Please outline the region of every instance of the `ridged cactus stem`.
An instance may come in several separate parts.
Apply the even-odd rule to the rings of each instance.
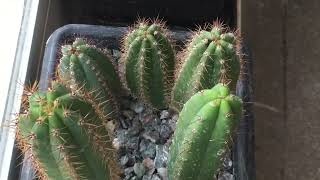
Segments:
[[[79,38],[74,41],[72,45],[68,45],[62,46],[62,57],[58,66],[58,76],[62,83],[71,89],[72,92],[88,100],[94,107],[101,118],[105,118],[111,120],[117,115],[118,104],[116,100],[117,97],[122,91],[120,80],[114,64],[109,56],[97,48],[86,43],[84,39]]]
[[[229,90],[224,84],[217,84],[214,88],[198,92],[187,101],[179,116],[176,129],[172,143],[170,147],[170,157],[168,167],[169,180],[209,180],[216,179],[223,162],[225,156],[232,144],[232,139],[242,115],[242,103],[241,99],[233,95],[231,95]]]
[[[37,172],[38,176],[42,179],[76,180],[83,179],[119,179],[120,168],[117,164],[116,155],[112,145],[112,138],[108,133],[105,120],[101,119],[95,112],[91,104],[69,93],[67,89],[60,84],[54,83],[53,89],[46,93],[34,92],[29,98],[28,113],[20,115],[17,122],[18,128],[17,136],[20,147],[22,151],[31,153],[30,157]]]
[[[121,61],[121,65],[123,80],[126,85],[134,96],[142,99],[146,103],[157,109],[162,109],[168,107],[170,100],[171,91],[174,79],[175,55],[174,50],[169,38],[167,30],[161,22],[153,22],[150,26],[148,21],[141,21],[130,31],[124,39],[122,48],[124,53]]]
[[[177,111],[180,112],[185,102],[193,95],[197,92],[203,89],[208,89],[219,83],[227,84],[233,91],[235,89],[240,70],[240,63],[239,59],[240,57],[237,49],[239,44],[239,38],[234,32],[228,32],[220,23],[216,23],[212,26],[210,31],[203,30],[201,29],[193,35],[193,36],[185,51],[180,55],[181,59],[181,67],[179,67],[175,84],[172,93],[172,102],[171,107]]]

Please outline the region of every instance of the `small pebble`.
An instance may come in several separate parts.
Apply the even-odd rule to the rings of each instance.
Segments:
[[[167,110],[163,110],[162,112],[161,110],[160,117],[161,120],[164,119],[168,118],[170,115],[169,111]]]
[[[131,180],[138,180],[138,177],[136,176],[134,176],[129,179]]]
[[[227,172],[223,172],[218,178],[218,180],[234,180],[234,176],[231,174]]]
[[[126,121],[128,120],[126,119],[125,119],[121,117],[119,118],[120,120],[120,124],[122,128],[127,129],[129,127],[130,123]]]
[[[119,150],[121,145],[118,138],[114,138],[113,143],[112,141],[113,147],[117,150]]]
[[[166,125],[161,125],[160,128],[160,135],[162,142],[166,142],[169,137],[170,139],[170,137],[173,132],[170,127],[169,127]]]
[[[150,175],[144,175],[142,179],[143,180],[151,180],[152,176],[152,174]]]
[[[134,168],[132,167],[128,167],[130,168],[126,168],[124,171],[125,176],[129,176],[130,175],[134,172]]]
[[[168,147],[163,145],[157,145],[156,148],[156,156],[154,162],[155,160],[155,166],[157,169],[162,167],[166,167],[168,159]]]
[[[135,102],[130,105],[130,109],[134,111],[134,112],[138,114],[139,113],[143,112],[144,109],[144,105],[142,103],[138,102]]]
[[[160,134],[159,136],[159,132],[155,131],[150,131],[152,132],[148,131],[146,132],[144,132],[142,136],[146,139],[151,141],[151,142],[155,143],[159,140]]]
[[[120,160],[120,164],[123,166],[124,166],[128,163],[129,159],[127,155],[123,156],[122,156]]]
[[[151,179],[152,180],[161,180],[161,179],[158,175],[154,174]]]
[[[144,159],[142,163],[143,163],[144,166],[148,169],[153,169],[155,165],[154,166],[154,162],[151,158],[147,158],[145,159]]]
[[[169,119],[168,123],[172,131],[175,131],[176,127],[176,121],[172,119]]]
[[[129,137],[126,143],[126,147],[132,150],[138,150],[139,146],[139,137],[131,137],[130,139]]]
[[[146,172],[146,175],[150,177],[151,178],[153,174],[154,174],[156,169],[154,168],[151,169]]]
[[[163,180],[168,180],[167,169],[168,168],[159,168],[158,167],[157,172],[161,178]]]
[[[136,177],[140,178],[144,175],[146,170],[143,164],[141,163],[135,163],[133,167],[134,171],[134,173],[138,176]]]
[[[142,139],[139,146],[140,146],[139,152],[140,151],[143,158],[154,158],[156,154],[156,145],[148,140]]]
[[[134,120],[132,121],[132,125],[128,130],[128,134],[131,136],[135,136],[139,134],[142,128],[141,125],[142,124],[138,121],[140,120]]]
[[[127,131],[125,130],[121,130],[121,129],[116,132],[116,137],[113,141],[114,145],[116,145],[120,147],[120,146],[124,146],[129,137],[128,138]]]
[[[229,170],[233,169],[232,168],[233,163],[232,162],[230,158],[230,155],[228,156],[224,159],[223,165],[224,169]]]

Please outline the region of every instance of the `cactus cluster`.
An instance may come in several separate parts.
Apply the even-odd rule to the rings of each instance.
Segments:
[[[125,37],[123,41],[123,51],[124,53],[122,59],[121,68],[123,72],[123,78],[127,86],[134,96],[141,98],[145,102],[155,108],[160,109],[167,108],[170,102],[170,95],[174,80],[175,55],[174,50],[167,31],[163,24],[160,22],[155,22],[149,25],[148,21],[140,21]]]
[[[91,104],[71,93],[62,85],[58,83],[53,83],[53,87],[47,93],[35,92],[30,95],[27,113],[19,116],[18,121],[18,137],[20,146],[23,151],[28,151],[34,164],[39,176],[44,179],[57,179],[61,180],[76,179],[118,179],[120,171],[116,161],[116,155],[112,147],[112,136],[110,136],[107,129],[105,120],[100,118],[95,112]]]
[[[177,110],[178,112],[182,110],[183,105],[192,95],[201,90],[211,88],[218,83],[228,84],[231,89],[235,89],[235,88],[240,71],[240,65],[239,56],[237,52],[237,34],[230,32],[226,32],[226,29],[220,23],[215,23],[210,29],[210,31],[203,30],[201,29],[194,34],[186,49],[182,54],[181,63],[181,68],[178,69],[177,78],[172,93],[172,108]]]
[[[240,98],[230,94],[230,89],[222,84],[218,84],[211,89],[201,91],[197,93],[188,100],[180,114],[172,144],[170,147],[170,160],[168,166],[168,174],[170,180],[210,180],[215,179],[224,159],[225,153],[230,149],[228,149],[232,141],[232,137],[237,126],[241,118],[242,112],[242,102]]]
[[[140,21],[127,33],[122,42],[122,57],[119,64],[119,74],[113,60],[106,53],[87,43],[84,39],[78,38],[72,43],[61,47],[61,58],[56,69],[56,76],[47,92],[36,91],[28,94],[24,101],[26,113],[19,114],[17,125],[17,136],[20,147],[23,152],[28,152],[39,177],[43,179],[75,180],[82,179],[120,179],[121,171],[117,163],[116,153],[112,145],[114,122],[117,123],[119,102],[119,98],[126,86],[132,95],[156,110],[170,107],[180,113],[176,131],[170,148],[169,173],[169,180],[201,180],[212,179],[216,176],[224,155],[231,144],[231,139],[240,119],[242,112],[242,101],[237,97],[229,93],[234,89],[239,73],[239,56],[236,49],[238,37],[234,33],[228,32],[219,24],[212,25],[210,32],[203,30],[196,32],[180,59],[182,68],[177,69],[177,59],[175,55],[174,45],[164,24],[158,21],[145,21]]]

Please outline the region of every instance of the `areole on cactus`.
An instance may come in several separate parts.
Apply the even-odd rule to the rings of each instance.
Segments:
[[[174,78],[175,56],[175,52],[167,31],[163,23],[158,21],[151,22],[144,20],[138,22],[128,34],[124,38],[122,48],[124,53],[120,64],[122,76],[125,83],[131,92],[133,96],[141,98],[145,102],[155,108],[160,109],[168,107],[170,100],[171,89],[172,89]]]
[[[18,143],[23,152],[28,152],[33,163],[34,168],[41,179],[57,179],[61,180],[80,179],[119,179],[120,170],[117,164],[115,151],[112,146],[112,136],[108,132],[105,120],[101,119],[95,112],[91,104],[69,93],[65,87],[58,83],[54,83],[53,88],[46,93],[35,92],[29,96],[29,104],[25,104],[27,113],[19,116],[17,120],[17,133]]]
[[[242,102],[240,98],[230,94],[229,88],[222,84],[219,84],[211,89],[203,90],[197,93],[188,100],[180,113],[173,139],[173,141],[170,147],[168,169],[168,175],[170,180],[210,180],[215,179],[223,162],[224,157],[232,143],[232,138],[239,123],[242,115]]]
[[[89,44],[82,38],[77,38],[72,45],[65,45],[61,47],[62,55],[57,70],[58,77],[61,82],[71,89],[72,92],[88,100],[94,107],[101,118],[106,118],[110,120],[116,117],[118,110],[118,104],[116,99],[122,90],[119,76],[116,67],[110,57],[99,49]]]
[[[218,22],[217,22],[210,26],[210,31],[206,31],[207,28],[201,29],[195,32],[185,51],[180,54],[180,66],[177,70],[176,77],[176,81],[172,91],[172,100],[171,107],[180,113],[184,103],[193,95],[200,90],[210,88],[219,83],[227,84],[234,91],[240,71],[240,65],[239,56],[237,48],[239,44],[239,38],[236,33],[229,31]]]

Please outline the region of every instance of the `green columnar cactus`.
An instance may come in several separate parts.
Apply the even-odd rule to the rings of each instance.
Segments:
[[[170,100],[171,89],[172,89],[174,78],[175,56],[174,50],[172,44],[169,39],[167,31],[162,23],[156,22],[150,25],[145,20],[136,25],[125,37],[123,41],[123,46],[122,48],[124,53],[121,62],[121,66],[123,79],[126,85],[134,96],[140,98],[145,102],[155,108],[160,109],[168,107]]]
[[[232,141],[232,137],[238,125],[242,115],[242,102],[240,98],[230,94],[229,88],[222,84],[219,84],[211,89],[198,92],[187,101],[179,117],[176,130],[174,136],[173,141],[170,147],[170,157],[168,167],[169,180],[210,180],[215,179],[223,162],[223,159]]]
[[[237,52],[237,48],[238,40],[236,34],[231,32],[227,32],[220,23],[216,23],[212,26],[211,31],[200,30],[194,34],[192,39],[189,44],[186,51],[181,54],[181,68],[178,70],[177,77],[172,93],[172,100],[171,105],[174,110],[180,112],[185,102],[193,95],[200,90],[212,88],[215,84],[219,83],[228,84],[231,89],[234,91],[240,70],[239,56]]]
[[[93,46],[89,45],[82,38],[77,38],[72,45],[68,45],[62,46],[62,57],[60,60],[57,71],[58,77],[66,86],[70,88],[72,92],[84,98],[91,103],[92,103],[98,114],[102,117],[111,120],[115,117],[117,111],[118,105],[115,97],[121,92],[121,86],[120,79],[113,63],[110,58],[101,51]]]
[[[93,109],[92,105],[68,92],[66,88],[60,84],[54,82],[53,88],[46,93],[35,92],[29,96],[29,102],[26,114],[21,114],[18,118],[17,124],[18,128],[17,135],[20,146],[23,152],[27,151],[31,153],[30,157],[33,163],[35,169],[41,179],[64,180],[95,179],[119,179],[120,170],[117,164],[116,155],[112,146],[112,137],[108,133],[105,120],[99,118]]]

